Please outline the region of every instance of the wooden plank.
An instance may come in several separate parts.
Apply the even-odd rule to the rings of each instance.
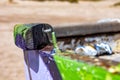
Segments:
[[[56,33],[57,37],[66,37],[69,36],[67,37],[72,36],[77,36],[86,35],[100,33],[115,32],[119,32],[120,30],[120,23],[116,22],[113,22],[109,23],[95,23],[89,24],[75,25],[61,26],[56,26],[55,25],[54,30]]]

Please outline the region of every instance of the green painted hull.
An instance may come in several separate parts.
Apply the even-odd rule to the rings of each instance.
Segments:
[[[61,75],[63,80],[120,80],[120,65],[116,66],[114,66],[114,69],[117,69],[118,72],[116,73],[112,73],[105,69],[105,68],[91,64],[85,62],[78,60],[80,61],[76,60],[73,60],[67,57],[58,55],[54,55],[54,58],[56,63]]]

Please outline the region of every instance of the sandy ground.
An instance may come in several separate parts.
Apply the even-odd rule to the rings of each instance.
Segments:
[[[120,18],[120,7],[112,7],[112,5],[119,0],[109,0],[98,2],[89,2],[81,1],[77,4],[73,4],[66,2],[40,2],[42,3],[26,1],[20,2],[22,1],[18,1],[15,3],[11,4],[7,3],[2,0],[1,0],[0,5],[0,80],[25,80],[24,68],[24,64],[22,50],[16,47],[14,43],[13,36],[13,29],[15,24],[22,23],[32,23],[36,22],[43,23],[48,23],[54,26],[55,25],[69,24],[73,24],[90,23],[95,22],[100,19],[109,18]]]

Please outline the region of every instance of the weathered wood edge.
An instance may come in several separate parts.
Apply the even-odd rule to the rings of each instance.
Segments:
[[[88,24],[74,25],[69,25],[63,26],[65,25],[61,26],[54,26],[54,31],[56,32],[56,36],[58,37],[62,37],[77,36],[88,35],[92,34],[103,33],[115,32],[119,32],[120,30],[120,23],[116,22],[111,22],[109,23],[94,23]]]

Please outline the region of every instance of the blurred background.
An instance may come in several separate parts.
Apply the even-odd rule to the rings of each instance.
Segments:
[[[23,53],[21,49],[15,46],[13,36],[13,32],[14,26],[15,24],[26,23],[47,23],[53,25],[53,26],[58,25],[63,25],[80,24],[93,23],[101,19],[110,18],[120,18],[120,0],[0,0],[0,80],[25,80],[24,66]]]

